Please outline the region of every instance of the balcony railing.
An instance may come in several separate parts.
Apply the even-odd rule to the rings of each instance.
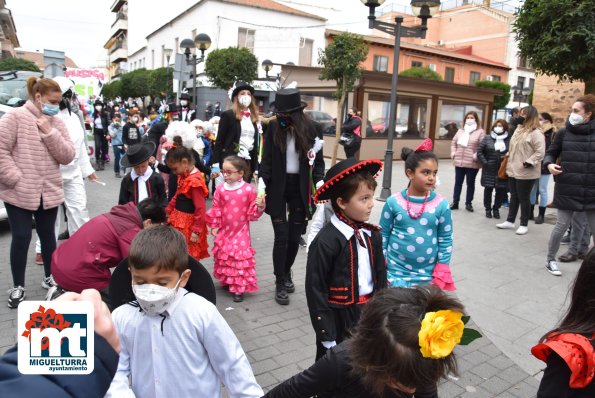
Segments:
[[[123,41],[117,41],[115,45],[110,49],[110,55],[119,49],[127,49],[127,47],[126,42],[122,40]]]
[[[116,13],[116,18],[114,22],[111,26],[113,28],[116,23],[121,20],[127,20],[127,13],[120,11]]]

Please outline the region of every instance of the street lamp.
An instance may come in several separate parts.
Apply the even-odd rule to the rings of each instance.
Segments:
[[[531,88],[529,87],[522,87],[517,85],[512,87],[513,93],[515,98],[518,98],[519,108],[521,107],[521,102],[527,102],[529,94],[531,93]]]
[[[369,8],[369,29],[376,29],[394,36],[395,37],[394,50],[394,57],[391,90],[390,111],[387,142],[384,164],[383,185],[380,195],[378,199],[384,201],[391,195],[392,164],[393,156],[393,139],[395,130],[396,118],[398,76],[398,69],[401,37],[406,37],[425,38],[427,29],[427,19],[431,18],[439,8],[440,4],[440,0],[432,0],[420,1],[412,0],[410,4],[414,15],[422,19],[421,27],[408,27],[402,26],[403,20],[403,16],[397,16],[394,24],[376,20],[375,13],[375,9],[379,6],[383,4],[385,0],[361,0],[361,2]]]
[[[165,55],[166,59],[166,72],[168,69],[170,64],[170,60],[171,56],[173,53],[173,49],[168,48],[164,48],[166,49],[163,49],[163,54]],[[168,102],[169,92],[169,80],[171,79],[168,79],[168,81],[166,89],[166,103]],[[173,82],[172,80],[172,84],[173,86]]]
[[[262,67],[266,74],[266,79],[270,78],[269,77],[269,72],[273,67],[273,63],[271,60],[267,59],[265,59],[261,64]]]
[[[185,39],[180,43],[180,47],[184,52],[186,59],[187,65],[194,67],[191,75],[193,83],[193,102],[196,106],[197,99],[196,82],[196,66],[205,60],[204,54],[211,44],[211,38],[206,34],[200,33],[193,39]],[[197,47],[201,53],[200,58],[197,58],[196,51]]]

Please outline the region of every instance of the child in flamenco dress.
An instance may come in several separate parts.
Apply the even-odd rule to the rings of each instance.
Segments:
[[[178,182],[175,194],[166,209],[169,216],[168,223],[185,235],[190,255],[198,260],[209,257],[207,238],[208,231],[205,218],[206,212],[206,199],[208,191],[203,174],[195,165],[195,160],[192,151],[182,145],[182,137],[175,135],[173,146],[167,153],[165,158],[167,165],[173,174],[177,176]]]
[[[212,206],[207,213],[207,223],[215,237],[213,250],[214,262],[214,275],[233,295],[234,302],[242,302],[244,292],[254,292],[258,290],[254,256],[255,252],[251,245],[250,238],[249,222],[257,220],[263,213],[265,206],[265,196],[258,196],[254,187],[242,179],[247,172],[247,161],[237,156],[229,156],[224,159],[221,172],[224,177],[224,183],[219,185],[214,194]]]
[[[405,173],[409,181],[408,187],[389,197],[382,211],[379,223],[382,229],[383,249],[387,263],[387,278],[390,287],[411,287],[419,285],[433,284],[444,290],[456,290],[449,266],[452,252],[452,226],[451,211],[446,199],[434,191],[438,170],[438,159],[432,151],[432,140],[426,139],[417,149],[403,148],[401,157],[405,162]]]

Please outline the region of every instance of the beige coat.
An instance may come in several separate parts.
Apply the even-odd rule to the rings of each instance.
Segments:
[[[523,130],[521,125],[516,130],[510,142],[509,155],[506,171],[508,176],[514,178],[522,180],[538,179],[541,175],[541,164],[545,154],[545,137],[539,128],[529,132]],[[533,167],[525,167],[524,162],[533,165]]]
[[[59,166],[68,164],[74,159],[75,151],[72,141],[63,121],[56,117],[50,117],[51,129],[47,134],[41,131],[36,122],[43,114],[31,101],[27,101],[23,106],[7,112],[0,120],[0,199],[6,202],[23,209],[34,211],[38,209],[43,197],[43,209],[54,208],[64,201],[62,178]]]

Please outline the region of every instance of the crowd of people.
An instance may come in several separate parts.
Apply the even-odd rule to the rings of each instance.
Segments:
[[[450,266],[453,249],[452,211],[458,210],[463,184],[466,180],[465,210],[472,212],[476,176],[481,169],[486,217],[499,219],[502,205],[509,201],[508,219],[496,227],[512,230],[520,208],[518,235],[527,235],[529,219],[544,222],[549,174],[555,177],[554,203],[559,215],[548,246],[547,271],[561,275],[555,258],[561,239],[571,224],[578,252],[567,252],[566,260],[587,256],[573,286],[571,304],[566,317],[533,348],[534,355],[548,364],[537,396],[551,397],[570,392],[593,394],[593,361],[574,361],[572,355],[593,357],[595,249],[587,253],[589,230],[595,227],[595,96],[585,95],[574,104],[566,126],[555,133],[551,116],[528,105],[511,123],[498,119],[486,134],[477,113],[469,111],[451,144],[456,179],[451,203],[436,191],[439,161],[430,139],[401,153],[408,185],[387,199],[377,224],[369,224],[381,161],[355,159],[359,146],[346,146],[347,158],[324,171],[322,128],[308,117],[298,89],[278,89],[273,118],[260,118],[252,85],[237,81],[230,93],[231,107],[215,119],[201,121],[186,94],[178,102],[144,114],[137,108],[95,100],[91,124],[95,141],[96,171],[105,170],[111,141],[115,176],[122,178],[119,196],[110,212],[88,220],[83,179],[98,181],[80,134],[85,134],[68,79],[31,78],[28,83],[29,102],[0,118],[0,197],[6,204],[12,234],[10,261],[14,287],[9,291],[8,306],[15,309],[25,298],[25,271],[33,217],[36,222],[48,299],[92,301],[96,308],[96,346],[102,358],[100,369],[85,377],[97,389],[83,396],[133,397],[184,396],[219,396],[222,382],[231,398],[264,396],[238,339],[214,305],[214,284],[199,261],[210,256],[208,235],[213,234],[214,277],[237,303],[259,290],[256,269],[257,256],[250,239],[250,223],[268,213],[274,234],[272,253],[276,303],[287,306],[297,288],[291,272],[308,220],[315,218],[317,226],[310,231],[304,291],[316,340],[315,365],[275,387],[266,397],[340,396],[345,397],[438,397],[437,381],[456,372],[455,348],[464,334],[464,305],[447,293],[456,289]],[[0,359],[0,390],[41,388],[68,389],[68,382],[59,377],[30,376],[32,381],[5,383],[3,375],[14,375],[16,347]],[[63,203],[70,237],[57,248],[58,209]],[[346,128],[361,139],[361,121],[352,107]],[[539,202],[539,216],[531,214]]]

